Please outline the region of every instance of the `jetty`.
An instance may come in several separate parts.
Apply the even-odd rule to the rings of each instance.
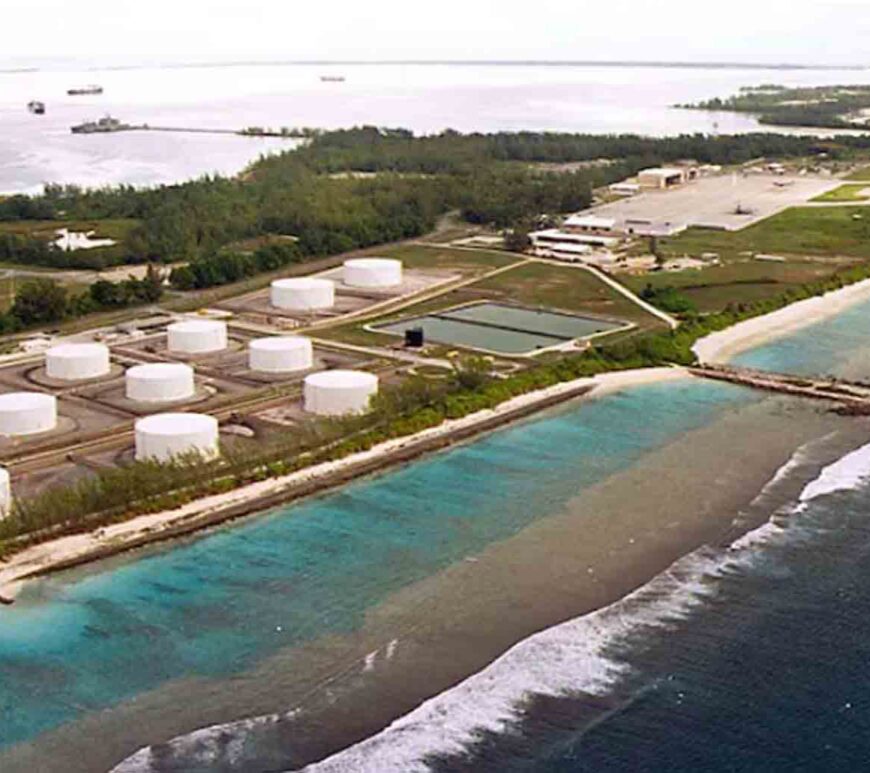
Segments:
[[[71,132],[77,134],[110,133],[140,131],[244,136],[249,137],[263,137],[293,139],[303,139],[310,138],[317,134],[315,130],[303,128],[288,128],[274,129],[255,127],[250,127],[236,130],[232,129],[178,126],[157,126],[149,124],[126,124],[111,118],[107,116],[99,121],[89,122],[71,128]]]
[[[693,376],[736,384],[752,388],[794,396],[839,403],[842,412],[854,415],[870,415],[870,383],[850,381],[834,377],[812,376],[803,376],[765,371],[728,365],[701,364],[687,369]]]

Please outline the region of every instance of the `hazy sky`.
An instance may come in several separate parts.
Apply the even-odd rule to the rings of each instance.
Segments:
[[[594,0],[425,0],[93,0],[2,0],[4,27],[2,58],[43,57],[80,57],[87,60],[152,59],[160,60],[293,59],[512,59],[632,59],[863,64],[870,61],[866,42],[870,37],[869,0]]]

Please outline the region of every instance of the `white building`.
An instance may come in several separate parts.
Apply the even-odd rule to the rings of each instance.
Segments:
[[[682,168],[649,168],[638,173],[638,182],[642,188],[665,189],[683,184],[687,182],[688,176],[687,170]]]
[[[617,224],[617,220],[613,218],[605,217],[587,213],[577,213],[567,218],[563,224],[562,229],[566,231],[577,233],[586,233],[605,234],[613,231]]]
[[[547,229],[529,234],[532,245],[535,249],[565,245],[582,246],[586,247],[586,251],[591,251],[591,247],[610,248],[619,244],[620,236],[613,234],[606,235],[587,232],[573,232],[560,229]],[[575,250],[575,254],[581,254],[583,250]]]
[[[621,229],[627,236],[646,237],[669,237],[677,235],[687,230],[688,226],[686,223],[675,223],[668,221],[656,221],[640,219],[627,219],[621,225]]]
[[[626,196],[632,196],[641,192],[641,186],[636,183],[621,182],[612,184],[609,187],[609,191],[615,195]]]

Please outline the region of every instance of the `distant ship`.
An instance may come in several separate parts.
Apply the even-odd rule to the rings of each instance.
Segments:
[[[67,94],[72,96],[77,95],[97,95],[103,93],[103,86],[93,85],[94,84],[85,86],[72,88],[67,90]]]
[[[123,123],[117,119],[107,115],[97,121],[90,121],[71,127],[71,133],[76,134],[109,133],[129,130],[133,128],[131,125]]]
[[[35,114],[40,115],[44,114],[46,109],[44,103],[40,101],[34,100],[27,103],[27,108],[31,113]]]
[[[319,78],[323,82],[345,82],[346,79],[345,76],[334,76],[324,75]]]

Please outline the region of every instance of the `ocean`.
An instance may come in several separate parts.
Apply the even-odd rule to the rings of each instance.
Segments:
[[[0,635],[0,768],[6,770],[126,771],[495,771],[778,770],[853,769],[870,756],[866,614],[870,593],[862,582],[870,555],[870,427],[865,420],[834,417],[816,404],[764,395],[728,385],[688,380],[641,387],[569,405],[413,464],[209,534],[34,582],[4,615]],[[859,370],[870,349],[853,338],[870,320],[870,302],[742,356],[763,365],[826,340],[818,368],[838,372]],[[667,536],[695,531],[689,543]]]
[[[110,114],[127,123],[235,130],[250,126],[339,128],[365,124],[407,128],[418,132],[543,130],[599,133],[630,132],[652,135],[703,132],[746,132],[760,129],[754,118],[745,115],[676,110],[671,105],[733,94],[739,87],[771,83],[810,85],[870,82],[869,70],[780,69],[507,64],[355,65],[256,64],[75,68],[69,64],[45,63],[40,70],[22,71],[0,68],[0,193],[38,192],[46,182],[95,187],[109,184],[156,185],[213,173],[236,174],[261,155],[292,147],[294,141],[233,136],[135,132],[107,135],[71,135],[70,126]],[[67,88],[94,83],[104,87],[100,96],[67,96]],[[36,117],[25,109],[34,98],[47,103],[46,115]],[[342,76],[345,82],[323,82],[321,76]]]

